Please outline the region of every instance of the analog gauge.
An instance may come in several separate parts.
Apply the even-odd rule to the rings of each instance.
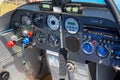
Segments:
[[[14,27],[19,28],[20,26],[19,22],[15,21],[17,22],[14,22]]]
[[[21,18],[21,23],[24,25],[31,25],[31,23],[32,23],[30,18],[26,15],[22,15]]]
[[[103,58],[107,56],[108,56],[109,52],[107,48],[104,46],[98,46],[97,48],[97,52],[98,56]]]
[[[59,47],[60,45],[60,40],[56,35],[50,34],[48,38],[49,39],[49,43],[51,47]]]
[[[36,35],[35,35],[37,40],[41,43],[44,44],[47,42],[46,34],[45,34],[40,31],[36,31]]]
[[[33,16],[33,21],[34,25],[39,27],[42,28],[43,26],[42,27],[43,21],[43,16],[39,14],[35,14],[34,18]]]
[[[79,25],[77,21],[73,18],[67,18],[65,21],[65,29],[66,29],[68,33],[72,34],[76,34],[79,30]]]
[[[20,23],[16,21],[14,22],[13,23],[13,28],[15,29],[19,29],[21,25],[20,24]]]
[[[94,47],[92,43],[90,42],[84,42],[82,46],[82,49],[85,54],[89,55],[93,53],[94,51]]]
[[[59,27],[59,22],[58,18],[57,18],[54,16],[50,15],[49,17],[48,15],[47,22],[47,23],[50,28],[50,29],[55,30],[57,30]]]

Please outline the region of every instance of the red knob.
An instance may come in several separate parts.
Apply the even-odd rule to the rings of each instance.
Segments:
[[[12,48],[16,43],[16,41],[8,41],[6,45],[8,46],[6,47]]]
[[[31,37],[33,37],[33,32],[31,30],[29,33],[28,31],[28,36]]]
[[[91,42],[95,45],[98,43],[96,42],[98,41],[94,40]]]

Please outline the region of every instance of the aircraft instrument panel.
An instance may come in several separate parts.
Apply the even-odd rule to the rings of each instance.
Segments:
[[[11,25],[15,32],[17,36],[22,37],[26,36],[26,33],[31,30],[35,31],[34,32],[34,38],[35,46],[39,48],[44,49],[52,50],[58,52],[60,48],[61,43],[60,32],[60,26],[62,26],[63,36],[63,43],[62,43],[66,49],[67,49],[69,54],[69,58],[67,59],[71,59],[75,61],[81,62],[90,61],[102,64],[109,66],[113,66],[120,65],[120,47],[119,49],[120,43],[120,38],[119,34],[117,30],[117,25],[114,21],[112,17],[107,14],[109,11],[105,8],[101,8],[101,13],[105,13],[106,15],[107,16],[103,16],[103,15],[99,13],[99,9],[94,10],[93,8],[89,8],[85,7],[82,14],[64,13],[66,12],[60,13],[59,13],[51,11],[45,11],[25,9],[23,7],[17,10],[16,10],[11,20]],[[89,11],[90,11],[93,10],[93,13],[90,14],[86,12]]]

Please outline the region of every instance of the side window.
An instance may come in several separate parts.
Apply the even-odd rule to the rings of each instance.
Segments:
[[[48,0],[0,0],[0,16],[4,15],[5,14],[10,11],[11,11],[24,4],[29,3],[41,1],[50,1]]]
[[[0,0],[0,16],[1,16],[5,14],[10,11],[11,11],[24,4],[26,4],[27,0]]]

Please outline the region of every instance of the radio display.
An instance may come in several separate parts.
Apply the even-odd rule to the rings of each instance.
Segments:
[[[50,5],[48,4],[42,4],[42,8],[46,9],[50,9]]]

